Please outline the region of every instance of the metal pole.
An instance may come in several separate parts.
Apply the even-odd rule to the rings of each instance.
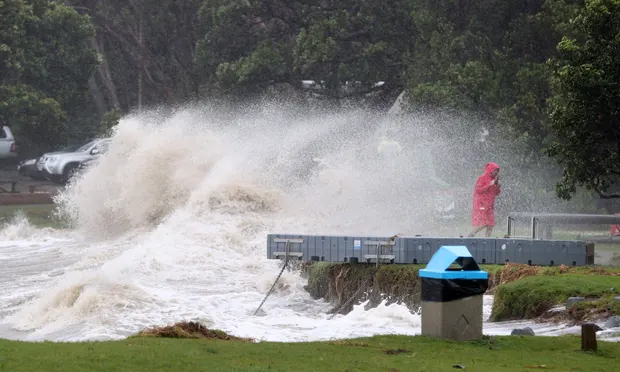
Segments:
[[[507,219],[508,220],[507,227],[507,233],[508,237],[510,237],[512,236],[512,232],[513,228],[514,220],[513,218],[509,216]]]

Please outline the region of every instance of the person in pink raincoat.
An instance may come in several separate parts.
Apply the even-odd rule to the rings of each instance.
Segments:
[[[471,238],[479,232],[486,228],[486,237],[490,237],[495,223],[494,208],[495,210],[495,199],[501,192],[501,186],[499,182],[499,167],[496,163],[490,162],[485,165],[485,172],[477,180],[474,190],[473,199],[472,222],[473,230],[469,235]]]
[[[620,236],[620,224],[614,224],[616,225],[612,225],[610,232],[611,235],[615,237],[618,236]],[[615,215],[620,216],[620,213],[615,213]]]

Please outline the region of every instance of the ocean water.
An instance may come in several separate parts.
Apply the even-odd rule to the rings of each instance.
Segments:
[[[0,230],[0,338],[67,341],[121,339],[147,327],[192,319],[236,335],[260,340],[297,342],[387,334],[420,334],[420,316],[399,303],[365,310],[362,303],[347,315],[330,318],[327,302],[312,299],[303,287],[307,282],[295,271],[285,271],[272,295],[266,301],[259,316],[253,315],[281,269],[279,261],[266,259],[265,240],[267,233],[389,235],[429,231],[428,190],[416,180],[428,172],[423,154],[417,157],[384,159],[373,155],[383,133],[366,124],[376,119],[363,112],[307,117],[269,106],[232,116],[213,109],[185,109],[166,115],[155,113],[125,117],[114,131],[109,151],[87,172],[69,185],[57,199],[63,216],[74,223],[68,230],[38,229],[19,216]],[[579,328],[528,322],[484,323],[484,333],[503,335],[518,327],[531,326],[539,336],[579,332]],[[620,329],[600,332],[600,339],[619,340]],[[491,312],[492,296],[485,296],[485,320]],[[400,136],[401,143],[414,143],[416,136]]]

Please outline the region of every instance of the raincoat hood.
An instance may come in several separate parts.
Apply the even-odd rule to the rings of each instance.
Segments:
[[[485,172],[488,176],[489,175],[495,170],[500,168],[499,167],[496,163],[492,162],[490,162],[485,165]]]

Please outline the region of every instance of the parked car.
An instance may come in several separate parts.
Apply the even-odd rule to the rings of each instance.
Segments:
[[[79,170],[80,164],[97,156],[106,152],[110,139],[106,138],[100,138],[92,140],[74,151],[54,152],[44,154],[39,160],[37,164],[37,169],[42,172],[46,178],[56,183],[65,183],[69,181],[75,172]]]
[[[15,139],[12,132],[8,126],[2,126],[2,130],[0,132],[0,159],[6,159],[15,158],[17,155],[17,150],[16,146]]]
[[[37,180],[47,180],[43,172],[36,167],[42,155],[33,158],[21,160],[17,166],[17,168],[19,175],[30,177]],[[76,150],[83,144],[75,144],[60,148],[56,151],[63,152],[71,152]]]
[[[87,170],[94,165],[97,159],[98,158],[94,157],[92,158],[81,162],[78,168],[80,172],[86,171]]]
[[[41,171],[40,173],[37,168],[37,163],[40,157],[34,157],[36,158],[27,159],[20,161],[17,167],[18,172],[20,175],[30,177],[37,180],[45,180],[45,178]]]

